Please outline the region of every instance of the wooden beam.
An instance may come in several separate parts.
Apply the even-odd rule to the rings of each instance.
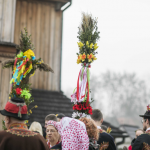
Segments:
[[[31,1],[29,2],[33,1],[37,1],[48,2],[59,2],[64,3],[71,2],[71,0],[18,0],[21,1]]]

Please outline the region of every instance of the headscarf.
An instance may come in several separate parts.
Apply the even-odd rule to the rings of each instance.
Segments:
[[[47,122],[47,126],[46,127],[50,125],[54,126],[58,131],[59,133],[59,130],[58,130],[60,127],[60,122],[52,121],[54,120],[50,120]]]
[[[89,146],[89,139],[86,130],[85,124],[82,122],[78,120],[72,118],[66,117],[64,117],[60,122],[50,121],[48,121],[47,126],[50,125],[52,125],[57,129],[61,136],[62,144],[62,150],[88,150]]]
[[[60,123],[59,122],[53,121],[51,120],[47,122],[47,126],[46,127],[50,125],[54,126],[58,130],[59,126],[60,126]],[[49,140],[47,140],[47,144],[49,146],[49,148],[51,148],[50,141]],[[59,144],[59,141],[56,143],[56,145]],[[58,131],[59,132],[59,131]]]
[[[62,145],[62,150],[88,150],[89,146],[89,140],[86,130],[85,124],[82,122],[78,120],[72,118],[66,117],[65,117],[60,121],[60,125],[58,125],[58,131],[59,131],[61,135]]]

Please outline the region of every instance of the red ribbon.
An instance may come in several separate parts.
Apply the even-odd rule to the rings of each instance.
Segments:
[[[17,59],[16,57],[14,64],[14,69],[17,63]],[[13,72],[14,74],[14,71]]]
[[[19,72],[23,65],[24,65],[28,62],[27,61],[29,61],[28,57],[27,59],[25,62],[24,61],[22,65],[18,67],[19,70]]]
[[[80,71],[78,76],[77,85],[77,99],[79,102],[79,81],[81,70]]]

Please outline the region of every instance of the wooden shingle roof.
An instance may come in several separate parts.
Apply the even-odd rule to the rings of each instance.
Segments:
[[[34,121],[38,121],[39,122],[43,125],[44,125],[44,121],[46,116],[49,114],[57,114],[62,113],[69,117],[71,117],[73,112],[71,100],[64,95],[63,92],[50,91],[44,90],[38,90],[33,89],[32,91],[32,95],[34,99],[34,102],[30,104],[30,108],[35,107],[33,106],[38,105],[38,108],[33,109],[32,111],[32,115],[30,117],[30,123]]]

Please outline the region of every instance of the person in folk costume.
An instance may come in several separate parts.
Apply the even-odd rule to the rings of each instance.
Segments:
[[[102,146],[105,145],[106,150],[116,150],[116,148],[113,137],[109,134],[105,132],[101,129],[101,125],[103,122],[103,115],[99,109],[93,109],[92,113],[93,112],[93,114],[91,116],[91,117],[95,122],[97,126],[97,127],[99,130],[99,138],[97,142],[100,146],[100,147],[104,147]],[[107,143],[107,147],[106,149],[106,145]]]
[[[88,150],[89,146],[89,139],[86,130],[85,124],[82,122],[76,119],[71,118],[67,117],[65,117],[59,122],[61,123],[57,122],[57,129],[61,136],[61,140],[62,140],[59,144],[51,148],[51,150],[55,149],[68,150]]]
[[[29,78],[34,75],[34,74],[37,68],[41,71],[53,72],[53,71],[49,65],[44,63],[41,58],[37,59],[33,51],[34,49],[33,45],[31,42],[31,34],[29,37],[27,31],[25,28],[25,33],[21,32],[20,45],[17,46],[17,50],[18,52],[15,57],[14,59],[7,60],[3,62],[2,63],[3,68],[13,68],[13,73],[12,78],[10,82],[11,86],[10,99],[6,104],[5,109],[0,112],[1,114],[5,116],[5,124],[8,130],[4,131],[0,131],[0,150],[48,150],[49,148],[46,143],[46,142],[43,137],[39,134],[28,130],[27,126],[24,122],[29,119],[28,116],[32,113],[31,108],[29,112],[28,110],[29,104],[33,102],[32,96],[31,93],[31,87],[30,89],[31,84],[29,84]],[[35,109],[38,106],[34,106]]]
[[[140,134],[142,135],[138,136],[133,145],[132,150],[146,150],[150,149],[150,105],[148,105],[147,108],[147,110],[144,115],[140,115],[140,117],[143,117],[142,121],[143,125],[143,129],[145,132],[145,134]]]
[[[135,132],[136,136],[135,137],[131,142],[131,144],[128,148],[125,146],[123,147],[126,147],[127,150],[132,150],[133,145],[137,137],[144,133],[145,132],[141,129],[137,129]],[[124,149],[125,149],[126,148],[124,148]]]
[[[46,129],[47,139],[47,143],[49,147],[50,148],[60,143],[61,139],[60,138],[60,134],[58,133],[57,126],[58,122],[51,120],[47,122]]]
[[[28,130],[26,123],[25,125],[25,120],[28,120],[29,118],[27,114],[27,107],[23,99],[19,98],[11,98],[6,104],[5,109],[0,111],[0,112],[4,117],[5,115],[5,125],[7,128],[7,130],[5,131],[0,131],[0,150],[49,150],[49,149],[44,138],[39,134]]]

